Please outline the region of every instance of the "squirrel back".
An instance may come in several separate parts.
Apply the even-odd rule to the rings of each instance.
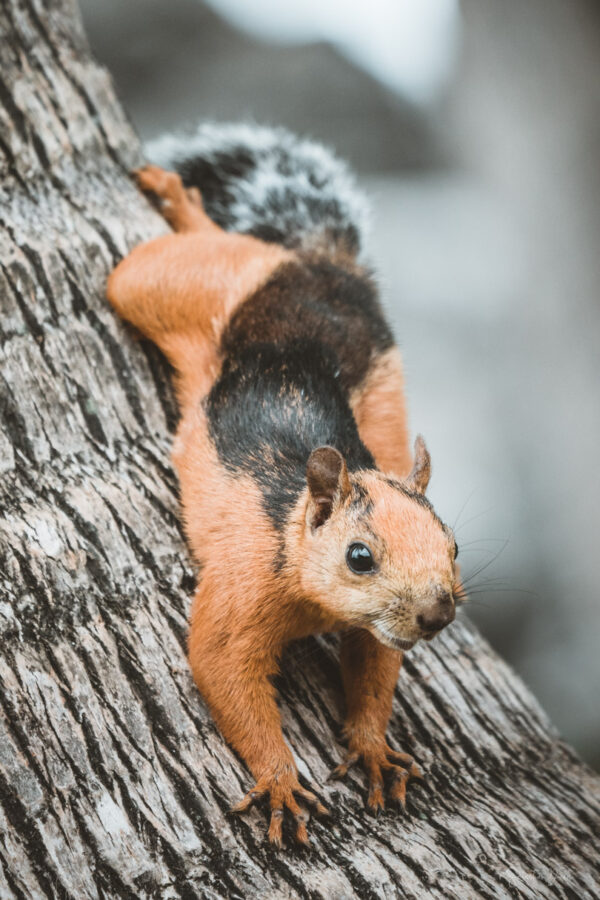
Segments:
[[[147,158],[156,165],[178,172],[185,186],[199,188],[205,209],[210,218],[225,230],[248,234],[288,248],[305,250],[322,249],[334,257],[343,252],[356,258],[363,246],[368,216],[366,202],[345,164],[321,144],[298,137],[285,129],[243,124],[202,123],[195,132],[164,135],[148,143],[145,148]]]

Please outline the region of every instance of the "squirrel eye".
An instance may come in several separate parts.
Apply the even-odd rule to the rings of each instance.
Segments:
[[[458,556],[459,551],[458,546],[455,541],[454,546],[454,559],[455,561]]]
[[[375,572],[375,562],[371,552],[367,545],[361,542],[354,542],[348,546],[346,554],[346,560],[349,568],[356,574],[363,574]]]

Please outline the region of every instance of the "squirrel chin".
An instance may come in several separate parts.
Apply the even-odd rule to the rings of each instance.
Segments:
[[[405,652],[411,650],[414,646],[417,640],[409,640],[398,638],[393,635],[386,629],[384,630],[383,626],[376,625],[372,630],[373,635],[385,646],[391,649],[397,650]]]

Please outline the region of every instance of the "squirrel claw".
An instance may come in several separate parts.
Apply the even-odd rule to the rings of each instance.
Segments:
[[[409,780],[424,780],[423,773],[410,755],[393,750],[384,742],[382,746],[370,747],[362,751],[356,750],[347,752],[343,760],[329,775],[328,780],[342,779],[356,762],[360,761],[367,774],[369,785],[369,790],[366,803],[370,811],[375,815],[384,809],[385,804],[383,775],[390,776],[391,784],[387,792],[390,800],[405,810],[406,806],[406,787]]]
[[[241,801],[230,809],[230,813],[241,813],[245,812],[252,807],[253,804],[264,795],[265,791],[254,788],[246,794]]]
[[[305,846],[310,843],[307,830],[307,823],[310,817],[309,812],[298,804],[294,795],[298,796],[304,803],[311,807],[317,816],[321,817],[330,815],[329,811],[320,801],[315,794],[300,785],[294,774],[275,776],[265,776],[259,780],[254,788],[248,792],[242,800],[231,809],[232,813],[243,813],[249,810],[255,802],[268,794],[269,795],[271,812],[267,834],[270,843],[277,848],[281,848],[283,844],[283,823],[286,810],[290,813],[295,824],[294,837],[297,843]]]
[[[367,805],[370,811],[376,816],[385,808],[385,802],[383,794],[383,781],[376,781],[371,783],[367,800]]]
[[[360,756],[359,752],[348,752],[345,756],[341,763],[330,772],[327,778],[327,781],[339,780],[344,778],[350,768],[359,760]]]

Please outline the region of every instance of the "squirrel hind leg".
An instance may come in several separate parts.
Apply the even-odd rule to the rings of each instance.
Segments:
[[[158,198],[160,212],[176,232],[187,232],[209,230],[220,230],[216,224],[210,219],[204,210],[200,191],[194,187],[186,189],[183,184],[179,174],[166,170],[154,165],[147,165],[133,173],[138,185],[142,191],[153,194]]]

